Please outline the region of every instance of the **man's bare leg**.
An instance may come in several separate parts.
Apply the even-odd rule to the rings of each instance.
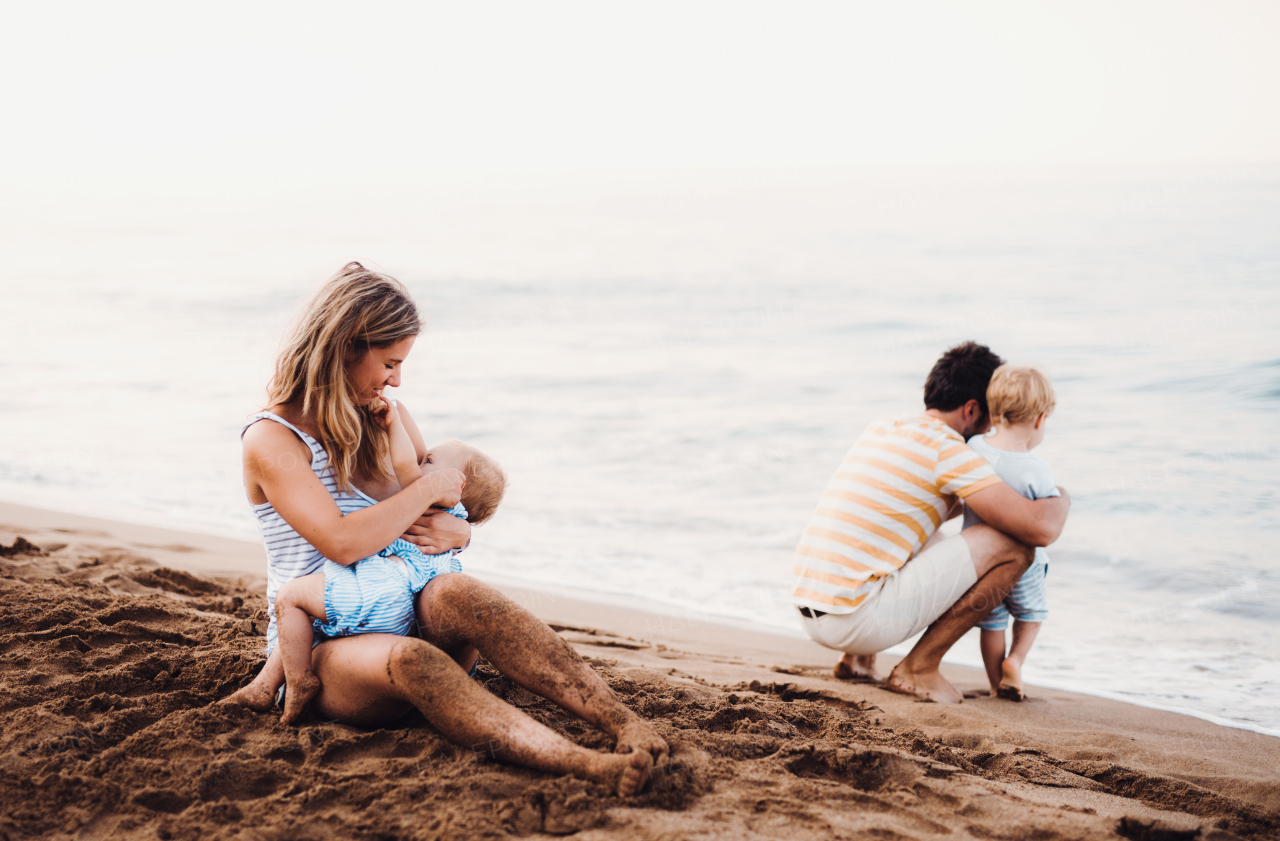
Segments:
[[[1030,565],[1034,556],[1033,549],[984,524],[971,527],[961,532],[968,545],[979,581],[931,625],[906,657],[895,666],[885,684],[892,690],[943,703],[961,703],[962,695],[938,672],[943,656],[969,629],[973,627],[1007,596]]]
[[[616,737],[618,753],[643,752],[659,764],[669,755],[669,747],[650,724],[628,709],[604,682],[567,643],[531,613],[490,586],[459,572],[436,577],[419,595],[416,606],[421,636],[449,654],[466,645],[473,645],[489,663],[524,688],[555,703]]]
[[[1022,701],[1025,697],[1021,675],[1021,668],[1029,652],[1041,626],[1040,622],[1029,622],[1015,621],[1013,625],[1012,640],[1008,656],[1004,658],[1001,667],[1001,677],[997,690],[998,696],[1009,700]]]
[[[870,680],[879,680],[875,667],[876,655],[857,655],[846,653],[835,666],[833,671],[837,678],[843,680],[853,680],[857,679]]]
[[[649,753],[638,751],[629,754],[601,753],[579,747],[495,696],[478,684],[446,653],[422,639],[370,633],[322,643],[313,653],[313,668],[323,687],[312,703],[319,714],[359,726],[377,726],[402,716],[410,705],[416,706],[439,732],[460,748],[501,761],[556,774],[570,774],[600,783],[624,797],[642,790],[653,766]]]

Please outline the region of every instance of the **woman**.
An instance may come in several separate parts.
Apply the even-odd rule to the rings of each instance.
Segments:
[[[435,501],[458,497],[463,477],[455,471],[440,471],[401,489],[391,468],[387,435],[365,407],[386,387],[400,385],[400,370],[422,328],[415,305],[399,282],[351,263],[326,283],[304,312],[278,361],[269,389],[270,409],[253,419],[242,434],[246,491],[263,530],[268,555],[269,651],[275,642],[274,596],[282,582],[318,570],[326,557],[344,564],[372,555],[402,536],[434,553],[464,546],[471,536],[467,523],[449,515],[423,514]],[[438,731],[458,745],[486,745],[505,761],[545,771],[578,776],[605,784],[625,797],[640,790],[669,748],[650,726],[625,707],[600,678],[550,628],[497,591],[464,573],[436,576],[416,598],[420,638],[370,634],[323,641],[313,649],[313,669],[323,685],[311,706],[322,716],[365,728],[390,723],[415,706]],[[582,749],[488,692],[467,674],[480,655],[519,685],[556,703],[617,738],[615,755]],[[256,681],[226,700],[262,710],[271,707]],[[399,412],[421,457],[427,451],[420,433],[402,402]]]

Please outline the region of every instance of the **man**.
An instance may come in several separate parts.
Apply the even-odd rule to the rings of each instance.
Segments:
[[[963,697],[938,671],[943,656],[955,642],[1006,597],[1032,562],[1035,547],[1047,546],[1058,538],[1069,512],[1069,495],[1030,501],[1004,483],[964,441],[991,427],[985,393],[993,372],[1003,361],[985,346],[968,341],[945,352],[925,381],[925,413],[876,421],[858,438],[825,490],[797,549],[793,594],[807,634],[818,643],[846,653],[834,670],[839,678],[875,677],[875,654],[929,628],[886,680],[890,689],[939,702],[960,703]],[[934,539],[939,525],[962,512],[960,499],[985,521],[948,539]]]

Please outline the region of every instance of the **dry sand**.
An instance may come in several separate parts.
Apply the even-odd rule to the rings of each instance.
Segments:
[[[249,680],[263,662],[265,556],[257,545],[0,504],[0,544],[19,547],[0,556],[0,683],[4,726],[0,734],[0,841],[25,838],[296,839],[472,838],[575,833],[582,839],[784,838],[1179,839],[1271,838],[1280,835],[1280,739],[1096,698],[1031,687],[1023,705],[978,696],[957,707],[920,703],[869,684],[842,683],[829,674],[835,655],[807,641],[505,587],[507,591],[558,629],[636,711],[653,721],[673,746],[675,762],[644,795],[625,801],[586,783],[502,765],[485,750],[450,745],[416,715],[373,732],[312,719],[289,729],[272,716],[212,704]],[[607,751],[610,739],[486,668],[480,675],[487,688],[581,744]],[[946,669],[962,691],[976,692],[985,682],[974,670]]]

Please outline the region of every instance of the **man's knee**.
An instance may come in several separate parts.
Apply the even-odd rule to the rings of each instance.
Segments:
[[[1025,571],[1034,559],[1034,547],[1029,546],[986,524],[978,524],[965,529],[961,533],[969,547],[972,561],[980,578],[996,566],[1007,563],[1018,565]]]

